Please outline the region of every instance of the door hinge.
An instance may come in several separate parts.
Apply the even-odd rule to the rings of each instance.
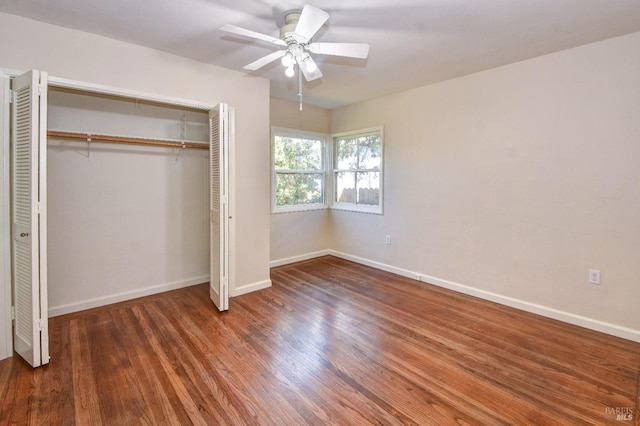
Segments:
[[[15,319],[15,306],[11,306],[11,320],[14,321]]]
[[[41,214],[43,211],[43,203],[39,202],[35,203],[35,210],[36,214]]]
[[[39,331],[42,331],[43,329],[43,320],[39,319],[38,321],[37,319],[37,324],[36,324]]]

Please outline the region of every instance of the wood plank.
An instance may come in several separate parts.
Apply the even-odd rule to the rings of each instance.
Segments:
[[[340,424],[431,425],[454,424],[594,424],[638,424],[640,397],[640,344],[452,292],[330,256],[272,269],[272,288],[231,299],[229,312],[218,313],[208,298],[208,285],[201,285],[50,319],[51,363],[34,371],[17,356],[0,362],[0,424],[148,424]],[[632,421],[618,422],[609,414],[616,409],[630,410],[635,416]]]
[[[72,319],[66,325],[69,329],[69,342],[71,349],[71,361],[70,380],[73,384],[74,409],[75,421],[76,424],[101,424],[101,420],[99,408],[99,398],[96,383],[96,378],[102,372],[98,371],[94,371],[89,354],[90,348],[87,343],[87,334],[84,326],[86,322],[76,319]],[[57,361],[55,364],[50,361],[49,368],[52,369],[58,367]],[[55,342],[55,347],[58,348],[58,342]],[[51,321],[52,325],[55,325],[55,321]],[[100,328],[95,331],[99,332]]]

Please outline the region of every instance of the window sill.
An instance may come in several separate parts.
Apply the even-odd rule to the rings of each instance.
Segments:
[[[331,209],[336,210],[353,212],[357,213],[361,213],[379,215],[383,215],[383,211],[382,206],[372,206],[360,205],[345,203],[334,203],[331,207]]]
[[[308,212],[313,211],[324,210],[328,209],[328,206],[324,204],[311,204],[313,205],[308,205],[300,206],[302,205],[294,206],[287,206],[272,208],[271,213],[272,214],[297,213],[300,212]]]

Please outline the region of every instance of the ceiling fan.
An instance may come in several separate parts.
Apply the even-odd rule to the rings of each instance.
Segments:
[[[331,43],[313,42],[312,38],[330,17],[328,13],[314,6],[308,4],[301,10],[288,11],[285,15],[284,24],[280,29],[280,38],[271,36],[228,24],[221,27],[220,30],[263,41],[286,48],[274,52],[259,59],[243,67],[246,71],[254,71],[276,60],[281,59],[282,63],[286,68],[285,74],[289,77],[294,77],[296,64],[308,82],[323,77],[310,53],[316,54],[340,56],[364,59],[368,57],[369,45],[360,43]]]

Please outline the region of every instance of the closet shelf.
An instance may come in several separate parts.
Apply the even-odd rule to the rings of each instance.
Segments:
[[[190,141],[183,141],[168,139],[156,139],[108,135],[102,134],[84,133],[50,130],[46,133],[48,137],[57,138],[81,140],[91,142],[111,143],[122,144],[131,144],[155,146],[179,148],[198,149],[209,150],[209,145],[205,143]]]

